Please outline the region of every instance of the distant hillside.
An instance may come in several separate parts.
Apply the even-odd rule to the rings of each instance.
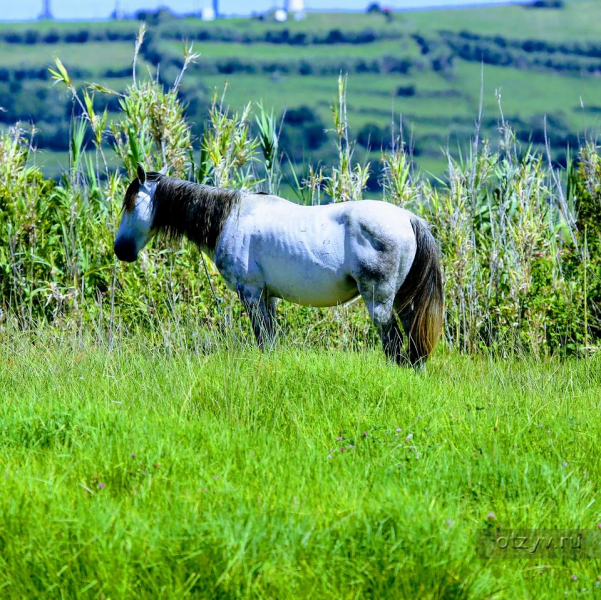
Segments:
[[[93,2],[84,2],[77,4],[70,2],[52,2],[52,13],[56,19],[64,21],[105,19],[114,14],[116,4],[114,0],[97,0]],[[394,0],[390,2],[381,2],[385,6],[391,6],[398,10],[423,10],[459,7],[513,4],[533,2],[534,0]],[[274,2],[270,0],[255,0],[245,3],[241,3],[234,0],[220,0],[220,12],[226,16],[245,16],[267,12],[275,6],[284,4],[283,0]],[[15,3],[5,6],[0,17],[0,21],[30,21],[39,19],[41,0],[36,3]],[[310,10],[323,12],[346,11],[364,12],[369,2],[365,0],[309,0]],[[185,16],[185,12],[194,9],[198,11],[202,3],[178,3],[173,0],[168,0],[161,2],[148,2],[147,5],[161,5],[179,16]],[[121,2],[121,6],[125,7],[129,4]]]
[[[159,63],[161,80],[172,83],[182,65],[182,39],[190,40],[201,56],[186,74],[181,91],[199,136],[211,96],[229,82],[226,99],[234,108],[258,99],[280,115],[286,114],[283,147],[294,161],[331,161],[333,148],[324,130],[330,129],[330,106],[335,94],[337,73],[349,72],[349,117],[359,152],[389,144],[392,114],[397,123],[401,115],[405,138],[410,142],[419,165],[436,173],[442,173],[441,148],[466,149],[478,112],[483,64],[483,135],[494,136],[499,116],[496,90],[500,90],[503,112],[524,142],[542,143],[545,135],[543,122],[547,116],[547,133],[557,160],[564,160],[567,146],[576,144],[579,136],[596,134],[601,113],[601,2],[585,0],[571,2],[560,8],[512,6],[396,13],[311,13],[306,20],[283,23],[256,19],[230,19],[204,23],[196,19],[176,19],[166,13],[146,13],[147,40],[141,51],[141,63],[153,76]],[[139,24],[134,21],[81,23],[47,22],[0,25],[0,103],[5,109],[0,118],[5,127],[18,121],[34,122],[39,130],[36,143],[45,151],[49,173],[65,165],[70,114],[75,108],[65,93],[51,86],[47,67],[59,55],[77,82],[97,81],[119,91],[130,81],[133,42]],[[115,96],[107,103],[110,111],[118,107]],[[376,171],[371,185],[379,185]]]

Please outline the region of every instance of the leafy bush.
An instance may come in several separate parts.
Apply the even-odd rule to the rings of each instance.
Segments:
[[[326,127],[320,117],[310,108],[304,105],[300,107],[290,109],[282,115],[280,120],[284,120],[285,126],[282,130],[281,135],[280,146],[293,161],[302,161],[304,153],[308,150],[314,150],[318,149],[325,143],[327,136],[325,131]]]
[[[415,96],[416,92],[415,86],[413,85],[408,85],[404,86],[399,86],[396,91],[396,96],[403,97],[410,97]]]
[[[368,123],[360,129],[357,135],[357,143],[366,148],[371,148],[378,149],[383,147],[386,143],[390,133],[373,123]]]
[[[529,6],[533,8],[539,8],[560,9],[564,7],[564,0],[534,0]]]

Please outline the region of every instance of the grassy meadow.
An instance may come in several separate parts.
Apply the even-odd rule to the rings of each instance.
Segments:
[[[547,557],[507,560],[480,557],[476,551],[479,532],[490,528],[597,529],[601,519],[597,498],[601,473],[597,453],[601,391],[601,361],[517,359],[500,361],[487,357],[464,357],[439,350],[425,375],[389,366],[379,351],[349,352],[283,344],[276,351],[262,354],[242,342],[226,342],[203,354],[175,346],[168,351],[136,336],[115,340],[112,351],[101,341],[69,334],[58,336],[43,331],[12,336],[0,332],[0,476],[0,597],[5,598],[385,598],[552,598],[600,596],[601,558],[578,561]]]

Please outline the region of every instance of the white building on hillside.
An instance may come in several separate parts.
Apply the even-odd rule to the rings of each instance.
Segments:
[[[301,20],[305,18],[305,7],[304,0],[285,0],[285,9],[289,16],[291,16],[297,20]]]
[[[215,20],[216,16],[215,11],[213,7],[206,7],[201,10],[201,19],[204,21],[211,21]]]

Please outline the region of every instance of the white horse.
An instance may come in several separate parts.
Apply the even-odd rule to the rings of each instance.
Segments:
[[[154,234],[161,232],[189,238],[211,257],[229,287],[237,292],[249,316],[260,348],[270,343],[275,333],[275,299],[284,299],[297,304],[324,307],[347,302],[361,294],[382,342],[386,356],[400,364],[408,360],[414,366],[421,366],[429,356],[438,339],[442,325],[443,290],[439,256],[436,243],[425,222],[408,211],[382,201],[361,201],[315,206],[301,206],[278,197],[210,187],[167,177],[160,173],[147,173],[139,166],[138,176],[127,188],[122,217],[113,249],[120,260],[132,262]],[[398,316],[409,340],[408,357],[404,350]]]

